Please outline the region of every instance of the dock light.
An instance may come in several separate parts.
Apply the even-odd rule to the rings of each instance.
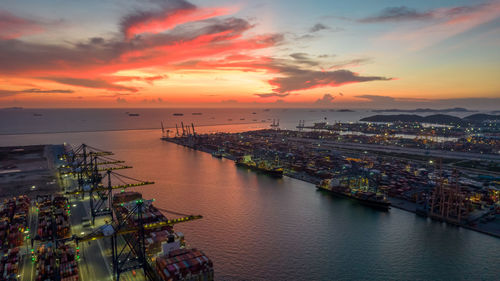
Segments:
[[[34,185],[30,188],[35,189],[37,187]]]
[[[84,235],[86,233],[82,232],[81,231],[81,235]]]
[[[432,164],[433,164],[433,160],[429,160],[429,163]]]
[[[78,205],[74,204],[71,206],[75,207]]]

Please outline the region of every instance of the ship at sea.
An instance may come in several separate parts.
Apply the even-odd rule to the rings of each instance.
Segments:
[[[370,188],[367,178],[357,178],[345,177],[343,178],[339,178],[327,179],[323,180],[316,186],[318,190],[324,190],[332,193],[339,196],[348,198],[353,199],[357,201],[362,204],[379,209],[388,211],[390,207],[390,203],[383,194],[377,192]]]
[[[236,165],[254,170],[271,176],[278,177],[282,177],[283,175],[283,168],[277,165],[275,165],[265,160],[254,161],[251,156],[252,155],[246,155],[234,161]]]

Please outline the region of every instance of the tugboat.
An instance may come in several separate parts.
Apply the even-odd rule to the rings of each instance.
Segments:
[[[383,194],[372,191],[367,187],[362,187],[362,182],[367,183],[367,180],[359,179],[343,178],[345,179],[327,179],[323,180],[316,186],[318,190],[324,190],[332,193],[339,196],[348,198],[353,199],[365,205],[382,210],[387,211],[390,209],[390,203]]]
[[[275,177],[279,177],[279,178],[283,177],[283,169],[284,168],[273,165],[268,162],[263,160],[256,162],[252,160],[251,155],[246,155],[236,160],[235,165],[247,168]]]

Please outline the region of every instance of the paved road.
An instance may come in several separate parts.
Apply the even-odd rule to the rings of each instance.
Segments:
[[[393,146],[389,146],[374,144],[346,143],[341,143],[333,141],[302,138],[290,138],[290,140],[300,142],[312,144],[319,144],[324,147],[329,147],[346,149],[357,150],[377,151],[389,153],[396,153],[426,156],[454,159],[463,159],[481,161],[487,160],[496,162],[500,162],[500,155],[460,152],[437,150],[430,150],[414,148],[410,148]]]
[[[112,275],[111,257],[108,258],[107,252],[110,252],[110,243],[104,239],[87,242],[83,242],[79,244],[80,250],[80,263],[79,261],[80,276],[82,281],[100,280],[104,281],[113,280]],[[106,220],[110,220],[109,218],[101,217],[103,218],[96,219],[94,227],[84,227],[81,220],[85,217],[90,217],[89,198],[82,199],[81,195],[70,197],[72,234],[80,236],[94,231],[99,226],[104,224]],[[74,186],[76,181],[68,180],[67,184]]]

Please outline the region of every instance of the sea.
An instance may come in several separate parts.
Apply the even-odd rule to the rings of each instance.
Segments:
[[[198,133],[235,132],[265,128],[279,119],[281,128],[294,129],[300,119],[308,123],[327,121],[355,122],[364,116],[374,115],[368,109],[345,112],[311,109],[72,109],[0,109],[0,146],[12,146],[67,143],[76,146],[82,143],[114,152],[114,158],[124,160],[134,168],[118,172],[139,179],[156,181],[155,185],[136,188],[146,199],[153,198],[158,207],[183,213],[203,215],[203,219],[176,225],[175,230],[184,233],[188,245],[203,250],[214,262],[216,280],[500,280],[500,239],[465,229],[434,221],[394,208],[387,212],[381,212],[350,201],[317,191],[312,184],[286,177],[277,179],[236,167],[231,160],[214,158],[210,155],[161,140],[161,124],[173,134],[176,126],[193,124]]]

